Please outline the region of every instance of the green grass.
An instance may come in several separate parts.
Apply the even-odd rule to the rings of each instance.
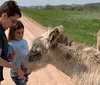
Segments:
[[[38,22],[39,23],[47,27],[54,27],[58,25],[62,25],[61,24],[64,26],[64,30],[67,36],[72,40],[77,41],[75,42],[80,42],[90,46],[95,45],[96,45],[96,34],[100,28],[100,12],[98,11],[92,11],[86,12],[88,11],[76,12],[65,12],[59,11],[43,10],[25,9],[27,8],[23,9],[22,10],[23,14],[24,14],[32,18]]]

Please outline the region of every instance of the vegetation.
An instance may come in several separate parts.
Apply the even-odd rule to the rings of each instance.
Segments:
[[[60,5],[54,6],[47,4],[44,8],[40,7],[43,9],[49,10],[53,10],[66,11],[87,11],[85,10],[91,11],[96,10],[100,10],[100,3],[89,3],[91,4],[79,5],[74,5],[76,4],[68,5]]]
[[[100,28],[100,12],[98,11],[62,11],[46,10],[39,10],[28,8],[22,8],[22,10],[23,14],[24,14],[32,18],[38,22],[39,23],[47,27],[54,27],[61,24],[64,26],[64,30],[67,36],[72,40],[74,40],[74,41],[83,43],[87,45],[96,45],[96,34]]]
[[[88,3],[90,4],[78,5],[79,4],[66,5],[62,4],[64,5],[50,5],[48,4],[44,6],[30,6],[30,8],[38,9],[49,10],[54,10],[58,11],[56,10],[61,11],[87,11],[100,10],[100,3]],[[28,7],[23,7],[26,8]]]

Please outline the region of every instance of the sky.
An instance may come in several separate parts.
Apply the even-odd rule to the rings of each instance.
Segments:
[[[44,5],[48,4],[51,5],[57,5],[64,4],[68,5],[73,4],[81,4],[94,3],[100,2],[100,0],[14,0],[16,1],[18,5],[23,6],[31,6]],[[4,2],[8,0],[0,0],[0,5]]]

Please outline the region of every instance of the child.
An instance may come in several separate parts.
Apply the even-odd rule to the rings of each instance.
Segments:
[[[9,44],[13,47],[16,52],[16,56],[15,56],[13,61],[11,61],[11,64],[15,65],[16,67],[21,68],[21,63],[22,59],[25,59],[25,56],[28,54],[29,50],[28,46],[27,41],[23,39],[24,32],[24,28],[23,24],[19,21],[15,21],[17,22],[11,27],[10,27],[8,36],[8,40]],[[19,79],[19,77],[17,73],[12,69],[10,69],[10,74],[12,79],[15,83],[17,85],[26,85],[27,80],[24,80],[23,79]],[[27,79],[27,76],[29,75],[24,75],[26,76],[26,79]]]

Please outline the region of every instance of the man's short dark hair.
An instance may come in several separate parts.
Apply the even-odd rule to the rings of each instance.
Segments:
[[[19,15],[19,17],[23,16],[21,14],[21,12],[18,6],[15,1],[10,0],[5,2],[1,5],[0,10],[0,15],[4,13],[7,13],[8,17],[13,16],[17,15],[15,14]]]

